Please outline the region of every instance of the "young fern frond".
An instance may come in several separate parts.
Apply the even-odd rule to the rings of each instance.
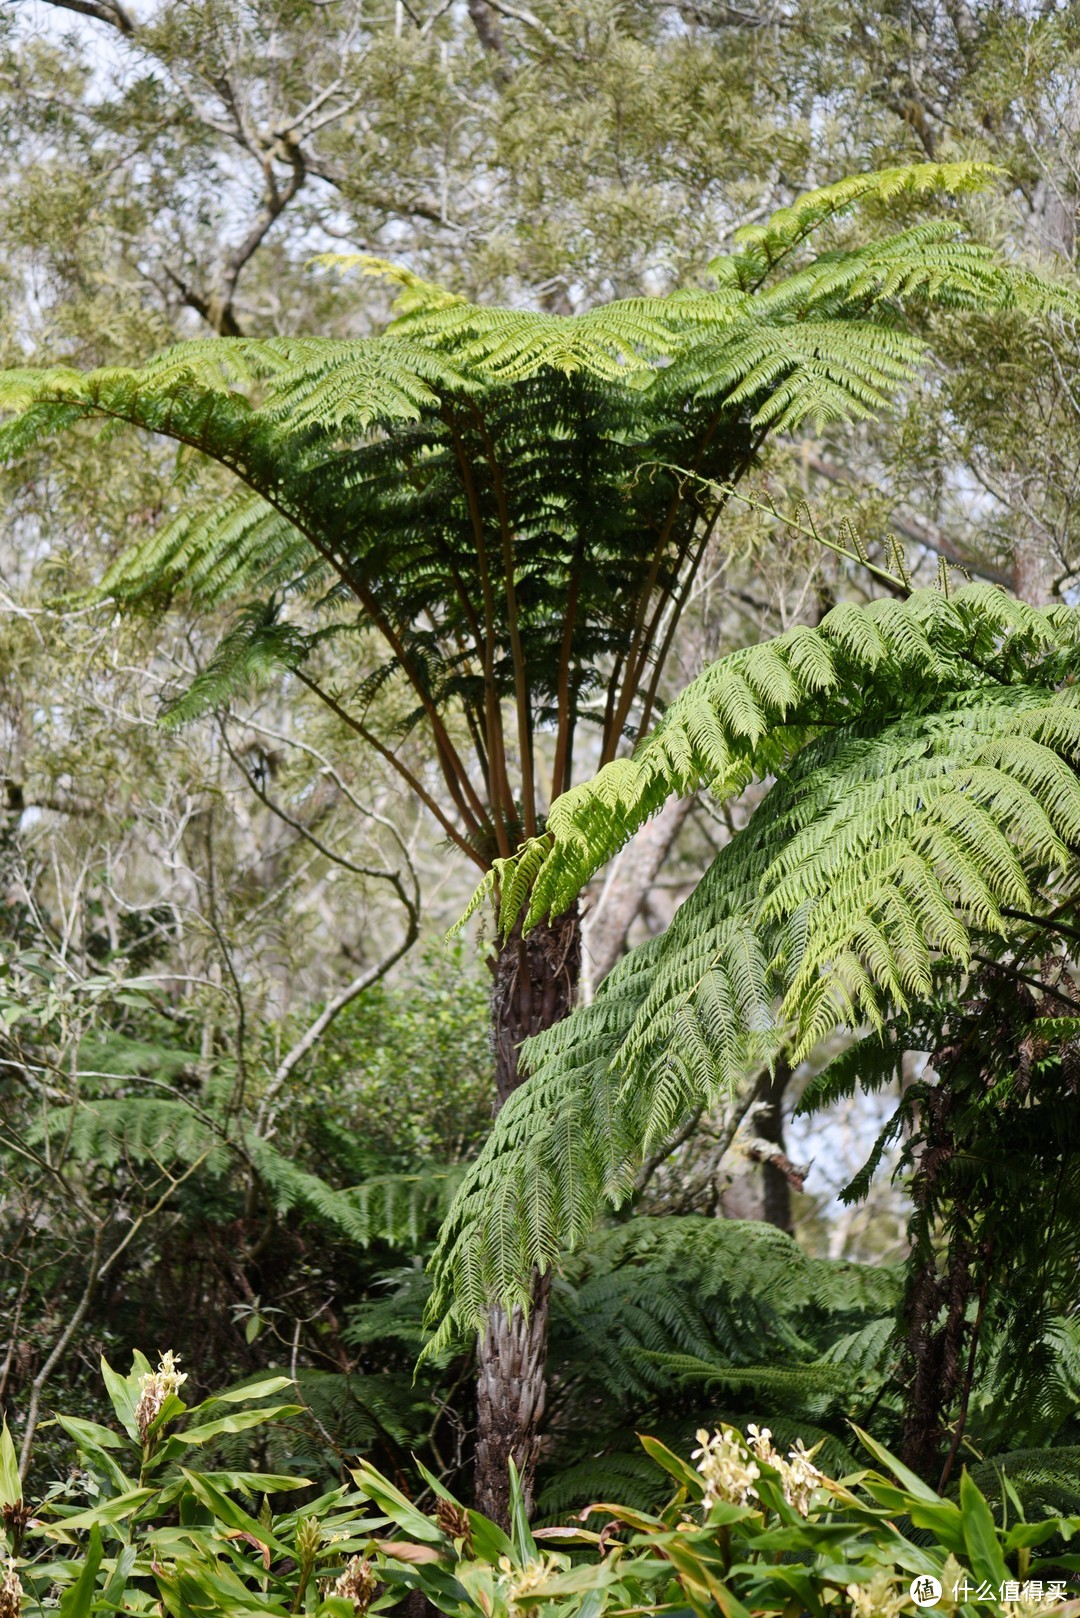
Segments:
[[[961,162],[948,164],[921,163],[850,176],[802,195],[791,205],[776,211],[764,224],[744,226],[736,234],[736,242],[755,263],[769,269],[828,220],[844,216],[860,204],[889,203],[904,195],[923,197],[936,192],[953,196],[986,188],[1002,171],[993,165],[975,162]]]

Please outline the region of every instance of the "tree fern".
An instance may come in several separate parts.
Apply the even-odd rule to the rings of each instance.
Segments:
[[[616,681],[604,720],[603,754],[613,756],[644,682],[664,608],[681,610],[681,583],[717,516],[712,502],[656,463],[692,464],[703,477],[738,477],[768,432],[880,410],[924,359],[924,342],[905,317],[908,305],[1017,306],[1038,313],[1068,298],[964,238],[952,218],[919,223],[863,246],[809,251],[811,235],[850,209],[963,192],[994,177],[984,165],[922,165],[854,178],[810,195],[740,235],[737,253],[710,265],[717,289],[620,301],[575,318],[472,306],[404,272],[361,258],[361,268],[391,273],[402,287],[398,318],[387,334],[363,341],[293,338],[205,340],[177,345],[139,369],[20,371],[0,377],[0,406],[16,414],[0,433],[0,449],[10,457],[87,417],[126,422],[185,443],[229,468],[245,487],[231,495],[189,487],[158,529],[117,562],[102,584],[105,593],[153,608],[180,592],[202,607],[236,596],[249,598],[207,680],[176,715],[188,716],[258,670],[293,667],[315,644],[294,633],[282,604],[306,596],[323,607],[322,636],[352,633],[356,610],[384,639],[387,676],[412,687],[416,717],[431,725],[457,797],[452,817],[462,842],[480,860],[485,844],[506,856],[543,811],[530,758],[537,728],[559,732],[559,788],[571,781],[576,724],[589,720],[598,664],[616,659]],[[463,709],[478,743],[479,795],[439,716]],[[515,702],[522,781],[510,783],[501,703]],[[422,643],[415,632],[421,613],[433,624]]]
[[[753,775],[777,777],[746,829],[727,844],[665,933],[623,959],[589,1005],[526,1047],[530,1080],[506,1107],[484,1152],[465,1177],[437,1253],[434,1318],[476,1318],[492,1295],[520,1301],[527,1264],[546,1265],[581,1240],[599,1206],[626,1198],[642,1154],[670,1134],[693,1108],[720,1100],[749,1065],[786,1046],[796,1062],[838,1026],[885,1025],[889,1015],[928,996],[943,961],[963,967],[1009,928],[1006,913],[1038,914],[1076,901],[1080,823],[1080,704],[1074,682],[1080,613],[1063,607],[1040,612],[984,587],[968,587],[949,600],[935,592],[833,610],[815,631],[803,628],[721,660],[685,690],[636,753],[553,803],[545,836],[497,868],[505,927],[526,899],[519,873],[529,871],[528,925],[562,905],[668,795],[707,784],[721,797],[738,792]]]
[[[228,470],[245,494],[187,471],[160,524],[103,581],[104,593],[150,613],[185,595],[200,610],[234,600],[239,611],[217,656],[172,713],[186,718],[279,667],[396,771],[458,849],[483,870],[498,856],[503,890],[538,860],[537,915],[550,909],[561,886],[546,855],[514,852],[543,829],[549,778],[556,798],[574,783],[585,725],[598,726],[602,763],[652,725],[660,677],[700,560],[739,482],[772,432],[870,414],[896,395],[927,355],[920,310],[1073,308],[1069,296],[969,242],[956,219],[940,216],[947,197],[993,177],[981,165],[924,165],[855,179],[813,194],[742,237],[734,254],[711,265],[715,288],[613,303],[578,317],[473,307],[403,274],[398,320],[369,341],[223,339],[176,346],[139,369],[25,371],[0,377],[0,455],[18,458],[53,432],[104,419],[173,440]],[[569,1037],[576,1081],[567,1087],[558,1036],[535,1066],[564,1111],[526,1150],[525,1179],[467,1183],[459,1206],[481,1213],[497,1249],[496,1290],[587,1228],[598,1198],[624,1192],[637,1148],[774,1047],[776,994],[806,969],[798,1041],[858,1007],[868,1016],[897,982],[910,993],[925,976],[922,944],[964,954],[927,879],[913,918],[897,913],[899,843],[878,870],[857,938],[843,939],[844,917],[787,904],[778,874],[772,915],[732,898],[753,891],[772,862],[765,821],[728,867],[734,885],[697,936],[678,929],[665,952],[666,1000],[646,971],[628,970]],[[919,740],[887,706],[867,707],[857,682],[883,693],[899,676],[927,678],[941,697],[941,724],[963,734],[955,667],[982,636],[995,656],[1004,637],[990,610],[970,606],[831,616],[827,633],[727,668],[714,697],[678,713],[645,759],[617,765],[575,823],[565,798],[550,822],[558,845],[577,842],[576,870],[596,868],[613,818],[620,832],[702,778],[720,788],[777,766],[817,736],[821,768],[833,735],[862,713],[873,744],[861,767],[884,771],[902,754],[918,778]],[[923,772],[935,802],[922,816],[909,804],[904,859],[926,873],[944,860],[968,911],[990,917],[1027,890],[1007,859],[984,874],[972,849],[1021,828],[1023,861],[1063,844],[1071,811],[1042,783],[1007,808],[974,742],[964,762],[983,771],[980,788],[928,763]],[[520,1041],[568,1008],[578,967],[575,920],[549,951],[518,938],[500,952],[493,1012],[499,1100],[516,1089]],[[937,200],[934,225],[880,231],[870,247],[811,238],[856,204],[872,213],[902,194]],[[1052,715],[1011,687],[999,699],[1018,735],[1067,755],[1067,710]],[[489,1262],[458,1241],[458,1214],[447,1232],[473,1307],[488,1290]],[[440,784],[412,768],[399,743],[409,726],[424,726]],[[797,817],[809,791],[794,778],[769,812]],[[649,1073],[640,1098],[628,1106],[623,1080],[631,1068]],[[529,1116],[506,1109],[494,1153]],[[395,727],[372,721],[370,696],[382,690]],[[518,1389],[498,1431],[497,1448],[518,1422]],[[831,983],[814,972],[832,950],[839,965]],[[550,770],[537,754],[543,731],[555,738]],[[544,983],[517,969],[519,944]]]

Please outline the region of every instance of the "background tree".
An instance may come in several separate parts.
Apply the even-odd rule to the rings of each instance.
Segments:
[[[938,3],[865,8],[752,5],[741,8],[591,1],[570,11],[547,0],[514,15],[488,3],[371,8],[347,18],[334,7],[270,3],[77,7],[23,0],[5,13],[5,118],[9,182],[1,205],[10,271],[3,304],[17,362],[36,340],[85,364],[142,359],[149,345],[221,318],[250,333],[366,330],[385,313],[379,288],[338,290],[305,268],[315,244],[385,251],[462,293],[579,311],[614,293],[665,290],[696,270],[744,218],[837,175],[886,161],[981,156],[1004,163],[1011,183],[974,204],[979,227],[1013,253],[1074,259],[1077,37],[1073,7]],[[769,458],[787,484],[860,505],[865,522],[890,522],[923,550],[930,546],[1040,598],[1074,563],[1076,342],[1063,326],[1036,352],[1023,328],[998,315],[985,324],[941,322],[932,333],[937,353],[960,361],[955,388],[944,369],[874,438],[836,423],[791,445],[776,440]],[[708,599],[727,639],[753,637],[762,614],[775,623],[771,558],[750,543]],[[627,859],[592,895],[600,964],[625,935],[601,915],[639,917],[648,898],[650,859]],[[687,875],[705,858],[700,811],[681,832]],[[683,817],[674,811],[651,835],[661,861]],[[708,659],[708,636],[694,663],[680,647],[686,679]],[[824,592],[853,585],[820,577]],[[132,521],[144,513],[132,484]],[[802,604],[816,612],[816,585]]]

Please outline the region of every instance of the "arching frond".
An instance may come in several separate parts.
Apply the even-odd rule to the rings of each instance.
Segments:
[[[815,630],[802,629],[719,661],[682,694],[632,760],[619,761],[553,805],[546,835],[498,866],[504,927],[512,924],[533,882],[528,922],[562,906],[668,794],[705,784],[727,797],[754,775],[778,777],[747,826],[721,852],[664,934],[623,958],[590,1004],[525,1046],[530,1078],[505,1106],[485,1150],[468,1172],[445,1226],[436,1261],[433,1312],[478,1319],[492,1295],[523,1304],[528,1264],[545,1266],[580,1241],[599,1207],[624,1201],[640,1160],[697,1108],[717,1104],[753,1066],[783,1049],[797,1062],[837,1028],[884,1027],[887,1015],[928,997],[944,964],[962,968],[1005,927],[1005,911],[1035,912],[1077,900],[1080,881],[1080,698],[1069,676],[1076,665],[1080,614],[1068,608],[1040,612],[980,586],[947,600],[932,593],[836,610]],[[822,1096],[853,1083],[853,1056],[820,1082]],[[568,1130],[574,1138],[573,1176],[562,1160]]]

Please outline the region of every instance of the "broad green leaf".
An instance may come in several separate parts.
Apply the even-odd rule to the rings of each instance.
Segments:
[[[994,1520],[988,1504],[965,1468],[960,1481],[960,1506],[963,1518],[965,1540],[973,1576],[980,1581],[989,1581],[995,1589],[1009,1576],[1001,1549]]]
[[[112,1369],[103,1355],[101,1361],[101,1373],[118,1419],[130,1438],[137,1443],[141,1443],[135,1413],[138,1403],[138,1395],[134,1390],[130,1380],[122,1377]]]
[[[639,1441],[648,1454],[656,1463],[690,1491],[691,1495],[697,1499],[703,1492],[704,1487],[702,1477],[680,1457],[675,1454],[662,1443],[651,1436],[639,1434]]]
[[[279,1406],[238,1412],[170,1435],[170,1444],[200,1445],[225,1434],[235,1434],[272,1420],[289,1417],[302,1413],[304,1407],[296,1405]]]
[[[107,1603],[115,1609],[123,1610],[122,1605],[124,1594],[138,1555],[138,1548],[133,1545],[125,1545],[116,1558],[105,1584],[102,1596],[103,1603]]]
[[[680,1579],[689,1587],[687,1593],[692,1597],[695,1591],[712,1599],[726,1618],[752,1618],[749,1611],[703,1559],[684,1543],[680,1543],[682,1536],[672,1535],[665,1543],[667,1554]]]
[[[95,1522],[91,1530],[86,1555],[79,1577],[61,1596],[59,1606],[60,1618],[89,1618],[93,1606],[98,1572],[102,1558],[102,1546],[100,1528]]]
[[[147,1430],[147,1439],[155,1437],[171,1422],[186,1411],[187,1407],[181,1399],[174,1394],[170,1394],[164,1401],[158,1413]]]
[[[23,1499],[23,1491],[14,1444],[5,1419],[0,1430],[0,1505],[16,1505]]]
[[[74,1439],[82,1455],[90,1464],[98,1467],[111,1482],[119,1495],[136,1488],[135,1480],[127,1476],[108,1452],[104,1440],[108,1440],[111,1447],[122,1447],[122,1441],[108,1429],[95,1423],[59,1414],[54,1421]]]
[[[581,1602],[576,1605],[576,1618],[600,1618],[600,1614],[604,1611],[607,1604],[607,1598],[603,1587],[585,1592]],[[627,1606],[627,1600],[625,1596],[619,1605]]]
[[[221,1404],[230,1404],[270,1397],[293,1385],[293,1379],[282,1375],[278,1375],[240,1387],[217,1393],[189,1409],[188,1413],[191,1418],[205,1413]]]
[[[509,1478],[511,1535],[518,1560],[522,1565],[536,1558],[538,1551],[530,1530],[520,1478],[512,1456],[508,1462],[509,1470]]]
[[[447,1500],[460,1508],[463,1504],[447,1488],[443,1482],[433,1473],[418,1458],[414,1457],[414,1462],[420,1474],[436,1496]]]
[[[494,1566],[502,1556],[513,1557],[513,1545],[509,1538],[498,1525],[477,1510],[469,1510],[468,1514],[474,1551],[477,1559]]]
[[[123,1448],[123,1442],[114,1431],[100,1424],[80,1418],[64,1415],[57,1415],[52,1419],[65,1430],[78,1444],[89,1443],[99,1448],[112,1449]]]
[[[706,1518],[706,1522],[710,1528],[728,1525],[734,1522],[741,1521],[756,1515],[755,1507],[741,1506],[725,1501],[717,1501],[710,1506]]]
[[[905,1490],[917,1499],[932,1503],[938,1503],[941,1497],[887,1450],[869,1435],[852,1422],[852,1428],[865,1448],[901,1483]]]
[[[93,1507],[64,1518],[54,1528],[50,1527],[50,1534],[61,1529],[65,1536],[73,1530],[89,1528],[102,1524],[115,1524],[134,1514],[157,1492],[154,1488],[138,1487],[124,1494],[102,1500]]]
[[[313,1480],[291,1475],[225,1470],[200,1472],[201,1476],[208,1479],[215,1487],[227,1492],[236,1491],[251,1495],[270,1495],[311,1487]],[[187,1487],[183,1478],[174,1478],[163,1487],[161,1497],[163,1505],[171,1504]]]
[[[421,1512],[392,1484],[374,1468],[362,1461],[358,1469],[351,1469],[351,1474],[361,1491],[408,1533],[419,1539],[433,1543],[442,1542],[443,1536],[440,1529]]]
[[[1032,1561],[1028,1570],[1030,1574],[1040,1574],[1044,1573],[1054,1576],[1057,1569],[1080,1572],[1080,1555],[1072,1554],[1055,1554],[1047,1558],[1037,1558]]]
[[[1004,1551],[1007,1556],[1019,1548],[1032,1548],[1042,1544],[1062,1531],[1063,1523],[1061,1519],[1053,1518],[1038,1522],[1019,1522],[1007,1533],[1004,1543]]]
[[[935,1504],[920,1501],[908,1503],[907,1511],[911,1521],[917,1527],[930,1530],[944,1548],[961,1558],[965,1555],[966,1539],[963,1514],[950,1502],[942,1501]]]
[[[218,1522],[242,1534],[249,1534],[261,1545],[267,1545],[280,1555],[290,1556],[294,1553],[292,1547],[283,1543],[219,1489],[205,1475],[182,1468],[183,1474],[196,1498],[211,1511]]]
[[[355,1618],[355,1608],[351,1600],[340,1597],[328,1596],[320,1604],[317,1610],[318,1618]]]

